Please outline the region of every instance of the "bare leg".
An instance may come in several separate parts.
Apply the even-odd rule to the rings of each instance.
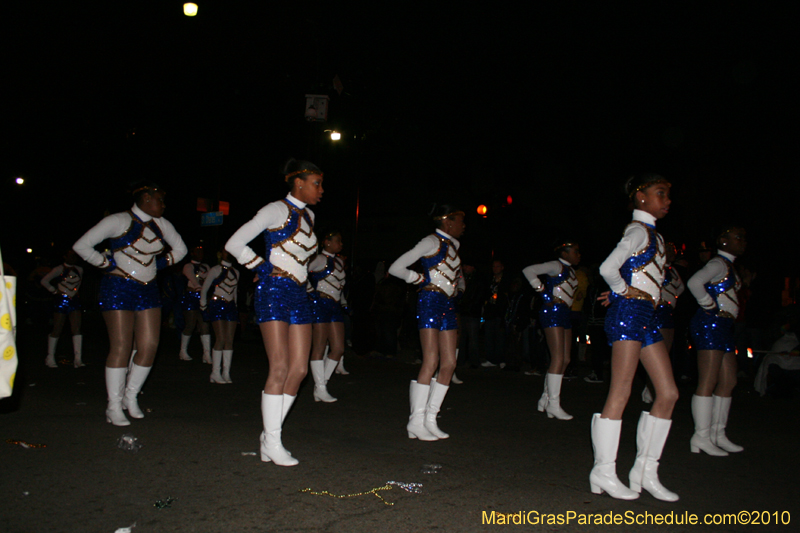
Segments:
[[[198,318],[198,313],[195,311],[184,311],[184,319],[185,323],[184,328],[182,333],[187,336],[191,336],[195,329]]]
[[[612,357],[610,390],[600,418],[616,420],[621,420],[626,405],[630,395],[633,379],[638,366],[641,349],[641,343],[637,341],[615,341],[612,345]]]
[[[423,357],[423,362],[419,372],[417,382],[422,385],[429,385],[432,377],[439,365],[439,338],[440,332],[432,328],[423,328],[419,330]]]
[[[671,365],[666,348],[663,342],[659,342],[641,349],[640,359],[652,382],[656,393],[654,402],[650,412],[651,416],[662,419],[670,419],[679,394],[674,378]]]
[[[160,339],[161,313],[161,308],[152,308],[145,310],[135,312],[135,334],[137,353],[134,358],[134,363],[139,366],[144,367],[152,367]]]
[[[66,320],[67,315],[60,313],[54,313],[53,318],[53,328],[50,337],[55,338],[59,338],[62,332],[64,324]]]
[[[328,324],[324,323],[315,323],[312,327],[312,346],[310,360],[315,361],[322,360],[324,356],[324,351],[328,341]]]
[[[335,361],[339,361],[344,353],[345,335],[344,322],[334,322],[328,324],[328,341],[330,345],[330,350],[328,356],[328,358]]]
[[[226,333],[225,330],[226,324],[230,324],[227,322],[218,320],[211,323],[215,338],[213,349],[217,351],[221,351],[226,348],[224,348],[226,340],[225,337]]]
[[[438,337],[439,369],[437,380],[441,385],[449,385],[456,366],[457,330],[440,331]]]
[[[550,327],[544,329],[546,339],[551,355],[550,365],[548,369],[548,373],[555,374],[563,374],[565,354],[564,349],[565,343],[565,332],[564,328],[558,327]],[[569,342],[569,337],[566,341]]]
[[[312,328],[311,324],[306,324],[302,325],[290,325],[288,329],[288,336],[289,360],[288,373],[283,392],[285,394],[296,396],[299,387],[308,372],[308,363],[312,340],[311,338]]]
[[[564,374],[571,360],[571,354],[572,340],[571,342],[572,328],[568,329],[563,330],[564,335],[562,340],[563,344],[562,352],[563,356],[561,370],[557,373]]]
[[[722,360],[719,372],[719,379],[714,392],[715,396],[726,397],[730,397],[737,383],[737,360],[734,352],[727,352],[722,356]]]
[[[133,344],[134,324],[134,311],[127,311],[115,310],[113,311],[105,311],[102,313],[107,326],[110,346],[106,363],[106,367],[113,368],[127,368]]]
[[[659,330],[664,340],[664,344],[668,355],[670,353],[674,338],[674,329],[669,328],[669,329],[665,328]]]
[[[311,324],[293,325],[279,321],[270,321],[259,324],[262,334],[270,365],[268,378],[263,391],[269,395],[287,394],[295,396],[300,384],[307,374],[308,359],[311,346],[311,337],[312,329]]]
[[[713,350],[699,350],[697,355],[698,367],[698,384],[696,392],[696,396],[710,397],[715,389],[719,380],[720,375],[720,371],[723,355],[723,351]]]
[[[233,341],[238,323],[231,321],[223,321],[221,330],[224,341],[223,348],[221,349],[228,350],[233,350]]]

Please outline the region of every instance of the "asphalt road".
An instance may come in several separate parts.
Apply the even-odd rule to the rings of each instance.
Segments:
[[[301,463],[293,468],[264,463],[256,456],[261,428],[260,393],[267,374],[266,357],[258,340],[236,343],[231,386],[208,383],[209,365],[177,360],[177,334],[164,332],[157,362],[139,401],[147,416],[124,429],[106,423],[103,366],[107,340],[97,324],[85,332],[85,368],[73,369],[63,357],[70,351],[66,336],[59,347],[59,369],[44,367],[45,339],[20,333],[20,352],[24,354],[14,398],[0,401],[0,495],[0,532],[111,532],[135,524],[132,532],[311,531],[485,531],[500,528],[500,515],[525,524],[504,526],[536,531],[788,531],[797,530],[800,519],[798,496],[798,400],[762,399],[742,385],[735,393],[728,435],[746,451],[722,459],[689,452],[689,440],[693,431],[689,405],[692,389],[683,386],[660,469],[661,481],[682,498],[676,503],[661,502],[644,493],[637,501],[625,502],[589,492],[588,475],[593,462],[589,431],[591,415],[603,406],[606,385],[585,383],[582,378],[564,383],[561,405],[575,417],[572,421],[553,421],[535,410],[544,378],[493,370],[459,370],[464,385],[452,385],[438,423],[452,438],[430,443],[407,439],[408,382],[417,375],[412,353],[395,361],[347,355],[348,376],[334,376],[328,390],[340,400],[332,404],[314,403],[308,379],[285,423],[283,443]],[[643,406],[635,393],[625,414],[618,463],[619,477],[625,481],[635,456],[635,426]],[[391,506],[372,494],[337,499],[302,492],[304,488],[347,496],[385,486],[387,481],[423,484],[420,495],[395,488],[378,492]],[[701,525],[706,514],[743,512],[770,525]],[[696,515],[700,525],[625,525],[629,520],[653,520],[661,514],[675,522]],[[125,432],[134,435],[143,446],[136,454],[120,450],[115,443]],[[580,525],[579,519],[588,515],[624,521],[617,525]],[[532,524],[545,513],[559,514],[566,524]],[[47,445],[41,448],[25,448],[8,440]],[[423,465],[442,465],[438,473],[423,473]],[[154,504],[173,498],[170,507],[159,509]],[[195,337],[190,351],[198,354],[199,344]]]

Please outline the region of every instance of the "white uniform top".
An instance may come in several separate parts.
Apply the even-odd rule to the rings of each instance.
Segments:
[[[41,284],[52,294],[63,294],[70,298],[74,297],[77,293],[81,284],[83,273],[82,267],[64,263],[55,267],[46,275],[41,280]],[[58,282],[57,288],[52,285],[51,281],[62,274],[66,269],[70,269],[69,274]]]
[[[715,304],[714,298],[705,290],[705,284],[710,283],[716,284],[726,279],[729,272],[727,263],[719,257],[715,257],[710,260],[688,280],[687,285],[690,291],[702,308],[708,310],[716,309],[717,305],[719,314],[734,318],[738,316],[739,304],[736,292],[742,286],[735,269],[730,268],[735,278],[731,288],[718,296]],[[732,263],[735,261],[736,256],[718,249],[717,253]]]
[[[200,292],[200,307],[206,307],[208,298],[208,293],[214,281],[221,275],[223,266],[229,268],[226,276],[215,288],[211,297],[228,301],[238,302],[237,290],[239,278],[238,272],[229,261],[222,261],[221,265],[217,265],[211,268],[208,272]]]
[[[629,287],[619,270],[629,258],[646,251],[650,244],[650,234],[644,226],[638,222],[655,226],[656,218],[652,215],[636,208],[633,212],[633,221],[625,229],[623,237],[619,243],[600,267],[600,273],[613,292],[626,297]],[[644,293],[649,296],[655,305],[659,300],[661,295],[661,283],[664,277],[664,267],[666,262],[665,245],[662,237],[657,233],[657,250],[655,256],[645,265],[641,268],[634,270],[632,274],[630,287]]]
[[[554,287],[552,296],[556,299],[560,300],[571,307],[574,301],[574,296],[578,286],[578,281],[574,270],[569,262],[561,258],[540,264],[531,265],[522,270],[523,274],[535,290],[541,292],[544,286],[538,276],[545,275],[552,277],[559,276],[562,272],[565,265],[568,268],[569,274],[564,282]]]
[[[117,267],[111,274],[130,279],[146,284],[155,280],[157,271],[156,256],[164,250],[165,246],[150,228],[146,226],[131,245],[112,252]],[[133,224],[134,220],[129,211],[109,215],[82,236],[73,246],[74,251],[90,264],[103,269],[109,265],[109,260],[93,248],[105,239],[123,237]],[[162,217],[152,218],[135,205],[130,210],[145,223],[153,220],[160,230],[164,239],[172,248],[166,257],[168,265],[172,265],[181,260],[187,253],[186,246],[172,224]]]
[[[669,304],[674,310],[677,304],[678,297],[684,292],[685,288],[684,284],[677,270],[669,265],[666,268],[671,272],[671,280],[667,285],[662,286],[661,295],[661,301],[665,304]]]
[[[309,265],[309,272],[318,272],[326,269],[328,258],[333,258],[334,264],[334,270],[327,276],[319,280],[317,287],[318,292],[328,296],[333,300],[341,303],[342,306],[347,306],[347,302],[344,296],[343,291],[346,276],[344,266],[344,261],[337,256],[326,251],[324,251],[314,258]]]
[[[291,210],[284,201],[277,201],[266,205],[248,222],[241,226],[227,242],[225,248],[241,264],[252,271],[266,260],[257,255],[247,244],[266,230],[278,230],[286,226],[290,220]],[[312,255],[316,252],[317,240],[312,228],[303,216],[299,216],[297,228],[288,240],[267,250],[269,262],[283,275],[291,278],[300,285],[307,281],[307,265]],[[301,210],[305,207],[313,225],[314,213],[305,204],[288,194],[286,199]]]
[[[425,276],[409,269],[410,266],[422,257],[434,255],[439,252],[443,237],[453,243],[453,247],[449,246],[447,255],[435,268],[429,269],[430,285],[432,289],[441,291],[449,297],[453,297],[457,291],[464,291],[465,285],[461,270],[461,262],[456,250],[460,247],[459,241],[442,231],[437,229],[435,234],[427,235],[413,248],[398,258],[389,268],[389,273],[411,284],[419,285],[425,283]]]
[[[205,280],[210,268],[207,264],[193,260],[184,266],[183,271],[183,275],[188,279],[187,287],[190,292],[199,292],[204,281]],[[196,266],[201,267],[195,272]]]

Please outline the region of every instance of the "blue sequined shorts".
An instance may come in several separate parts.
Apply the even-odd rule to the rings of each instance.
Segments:
[[[571,308],[564,303],[546,304],[540,309],[539,316],[541,327],[544,328],[561,327],[565,329],[572,329],[571,314]]]
[[[655,310],[657,329],[674,329],[673,308],[668,304],[666,305],[659,305]]]
[[[731,352],[735,353],[734,330],[734,321],[732,318],[722,317],[712,314],[707,313],[702,309],[698,309],[690,323],[690,331],[697,350],[710,350],[721,351],[725,353]]]
[[[158,285],[155,279],[146,285],[133,280],[111,275],[106,275],[101,279],[98,303],[102,311],[122,310],[127,311],[141,311],[153,308],[161,308],[161,302]]]
[[[605,321],[604,329],[610,346],[616,341],[636,341],[641,342],[641,348],[663,341],[657,325],[653,304],[647,301],[617,296],[608,310]]]
[[[81,303],[78,295],[74,296],[71,298],[60,293],[59,295],[55,296],[54,307],[54,313],[63,314],[68,314],[72,312],[81,310]]]
[[[208,302],[206,311],[203,311],[203,320],[207,322],[223,321],[234,322],[238,322],[239,321],[237,304],[233,301],[227,301],[223,299],[213,298],[208,301]]]
[[[418,329],[424,329],[429,328],[441,331],[453,330],[458,328],[455,302],[455,298],[448,298],[445,294],[435,291],[421,290],[418,297],[417,310]]]
[[[342,307],[339,302],[332,299],[317,295],[313,301],[314,323],[322,323],[343,322],[343,316]]]
[[[200,294],[199,292],[184,292],[181,301],[182,306],[185,311],[190,311],[199,310]]]
[[[267,276],[260,280],[256,288],[254,304],[257,322],[280,321],[295,325],[313,323],[312,303],[304,285],[299,285],[289,278]]]

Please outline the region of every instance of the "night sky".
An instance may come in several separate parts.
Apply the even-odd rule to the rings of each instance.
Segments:
[[[637,3],[533,2],[515,9],[483,3],[476,7],[417,6],[356,8],[327,2],[317,10],[307,3],[199,1],[198,17],[184,17],[181,2],[59,2],[50,10],[35,2],[2,2],[3,135],[0,174],[3,211],[2,254],[20,269],[31,262],[24,248],[54,260],[104,214],[130,208],[129,187],[137,178],[157,181],[168,191],[166,216],[189,243],[216,247],[265,204],[286,194],[278,169],[288,157],[308,158],[325,170],[325,198],[316,208],[318,226],[343,230],[347,253],[371,268],[378,259],[392,260],[430,230],[425,214],[432,201],[455,201],[469,213],[461,252],[472,261],[486,265],[494,253],[518,266],[550,259],[553,242],[566,238],[582,241],[585,262],[600,262],[615,244],[629,216],[621,186],[631,173],[656,170],[673,182],[673,210],[658,227],[667,239],[686,244],[689,254],[720,225],[738,221],[750,231],[747,260],[768,272],[796,275],[798,258],[797,181],[796,84],[789,84],[798,66],[792,7],[752,2]],[[230,201],[231,213],[221,228],[200,229],[197,197]],[[304,122],[305,93],[331,96],[329,122]],[[344,139],[335,144],[325,137],[323,129],[341,130]],[[490,207],[487,219],[474,214],[479,203]],[[357,197],[361,201],[357,240],[354,223]],[[337,74],[345,89],[340,96],[332,85]],[[21,188],[12,182],[19,175],[28,180]]]

